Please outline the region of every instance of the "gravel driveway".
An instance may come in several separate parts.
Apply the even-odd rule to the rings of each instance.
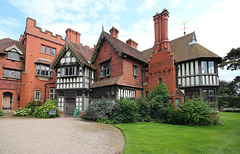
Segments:
[[[88,154],[92,154],[96,153],[101,154],[110,154],[121,153],[124,147],[124,138],[121,131],[112,126],[108,125],[90,122],[80,121],[79,119],[67,118],[45,119],[21,118],[0,118],[0,154],[7,154],[11,153],[24,154],[32,153],[37,154],[53,153]]]

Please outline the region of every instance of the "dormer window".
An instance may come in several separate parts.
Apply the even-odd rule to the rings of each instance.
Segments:
[[[15,61],[20,61],[20,57],[19,53],[15,52],[13,52],[9,51],[8,54],[8,55],[7,59]]]

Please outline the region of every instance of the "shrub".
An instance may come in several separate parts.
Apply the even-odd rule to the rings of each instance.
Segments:
[[[4,115],[3,110],[0,109],[0,116],[3,116]]]
[[[210,125],[215,123],[216,122],[212,115],[216,113],[213,109],[209,107],[210,105],[209,103],[202,100],[203,99],[195,98],[191,98],[193,99],[186,98],[186,100],[184,104],[179,106],[181,106],[181,108],[179,108],[179,113],[182,117],[183,118],[182,121],[184,125]]]
[[[139,121],[145,122],[149,122],[151,120],[151,116],[150,115],[151,111],[150,106],[151,108],[150,103],[148,103],[142,96],[137,100],[137,104],[139,109],[138,113],[139,115]]]
[[[151,118],[157,120],[155,121],[159,121],[163,122],[168,121],[167,119],[169,111],[170,109],[171,111],[172,107],[170,103],[168,103],[169,99],[169,95],[167,87],[165,84],[161,84],[157,86],[156,86],[149,95],[147,99],[151,106]]]
[[[31,108],[20,108],[22,107],[18,108],[16,112],[15,111],[14,116],[29,116],[31,112]]]
[[[113,101],[109,98],[103,98],[102,100],[95,102],[91,103],[89,106],[88,112],[87,110],[82,117],[85,119],[93,120],[95,121],[97,119],[98,115],[108,116],[109,117],[112,112],[113,107],[114,105]]]
[[[138,111],[138,106],[136,101],[134,100],[127,99],[123,98],[119,98],[121,99],[119,100],[115,103],[114,108],[111,115],[111,119],[113,120],[113,123],[132,123],[137,122],[139,118]]]
[[[98,115],[97,116],[96,122],[107,124],[111,124],[112,122],[111,121],[108,117],[108,116],[100,114]]]
[[[56,110],[56,116],[57,118],[59,115],[59,109],[57,107],[57,101],[52,99],[50,100],[49,100],[42,105],[44,106],[40,106],[35,108],[35,112],[33,114],[34,117],[41,118],[49,118],[56,117],[53,115],[49,115],[49,111],[52,110]]]
[[[38,106],[41,106],[42,103],[40,101],[36,102],[37,101],[31,101],[33,102],[29,102],[29,104],[24,108],[31,109],[29,115],[31,115],[35,112],[35,108]]]

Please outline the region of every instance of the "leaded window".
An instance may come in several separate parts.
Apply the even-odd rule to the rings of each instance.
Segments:
[[[45,53],[46,47],[47,46],[41,45],[41,52],[44,53]]]
[[[4,76],[2,77],[7,78],[12,78],[21,79],[21,72],[16,70],[4,69]]]
[[[47,47],[47,54],[50,54],[51,50],[51,48],[49,47]]]
[[[41,101],[41,91],[34,91],[34,100],[37,101]]]
[[[49,67],[51,66],[40,64],[36,64],[35,67],[35,75],[37,76],[41,76],[52,77],[53,73],[53,70]]]
[[[52,48],[52,55],[56,55],[56,49],[54,48]]]
[[[61,75],[64,76],[76,76],[77,74],[77,66],[70,66],[66,67],[62,67],[61,70]]]
[[[111,72],[111,70],[110,61],[106,61],[106,62],[100,64],[100,77],[105,77],[110,76]]]
[[[214,61],[201,61],[201,73],[204,74],[211,74],[215,73]]]
[[[56,98],[55,95],[56,95],[55,92],[55,88],[49,88],[49,99],[55,99]]]
[[[135,65],[133,65],[133,76],[137,76],[137,66]]]
[[[20,57],[19,53],[15,52],[8,52],[8,56],[7,59],[18,61],[20,61]]]

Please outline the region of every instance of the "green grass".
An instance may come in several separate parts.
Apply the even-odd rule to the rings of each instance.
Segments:
[[[119,128],[123,131],[126,139],[126,144],[123,153],[131,154],[148,153],[206,153],[213,153],[217,154],[226,153],[240,153],[240,113],[220,113],[220,119],[223,123],[223,125],[213,126],[186,126],[176,125],[157,123],[142,123],[120,124],[115,126]]]

